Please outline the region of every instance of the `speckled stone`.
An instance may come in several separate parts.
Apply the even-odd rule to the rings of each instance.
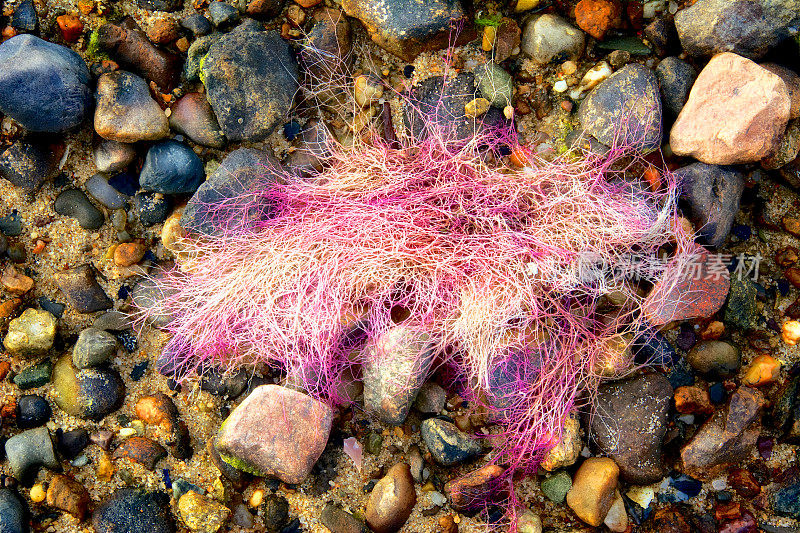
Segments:
[[[190,530],[205,533],[215,533],[223,527],[230,514],[230,510],[222,504],[208,498],[190,489],[186,494],[182,495],[178,501],[178,511],[182,520]]]
[[[28,533],[28,513],[25,506],[15,491],[11,489],[4,488],[0,490],[0,530],[4,533]]]
[[[504,469],[497,465],[487,465],[455,479],[448,481],[445,485],[444,489],[451,506],[457,511],[470,511],[480,507],[492,494],[500,488],[497,482],[504,473]]]
[[[563,503],[567,493],[570,489],[572,485],[572,480],[569,474],[564,471],[560,471],[541,481],[540,485],[543,493],[548,499],[557,504]]]
[[[94,328],[87,328],[81,331],[73,348],[72,359],[76,367],[80,369],[98,365],[109,359],[116,351],[118,345],[116,337],[110,333]]]
[[[56,282],[69,303],[78,313],[89,313],[112,308],[112,303],[97,281],[94,270],[91,265],[85,264],[56,274]]]
[[[12,146],[4,150],[0,155],[0,177],[9,181],[16,187],[28,194],[32,194],[39,190],[46,180],[52,177],[55,169],[55,158],[53,152],[45,145],[40,143],[23,141],[15,141]]]
[[[133,436],[121,442],[113,454],[114,458],[125,458],[129,460],[140,464],[149,470],[153,470],[159,460],[164,459],[167,455],[167,451],[157,442],[149,438],[140,436]]]
[[[225,461],[239,469],[260,476],[275,476],[287,483],[296,484],[302,482],[307,476],[325,448],[331,427],[333,414],[328,406],[302,393],[275,385],[263,385],[258,387],[230,414],[221,427],[215,441],[215,447]]]
[[[169,135],[168,119],[156,102],[152,99],[146,82],[140,77],[126,71],[115,71],[101,76],[97,84],[97,105],[94,118],[94,130],[103,138],[116,141],[129,143],[145,140],[159,140]]]
[[[39,427],[19,433],[8,439],[5,444],[5,450],[13,476],[19,480],[24,480],[40,466],[45,466],[49,468],[57,468],[59,464],[55,456],[52,440],[46,427]]]
[[[480,454],[482,450],[480,442],[469,435],[461,431],[453,423],[440,419],[432,418],[421,422],[421,436],[431,454],[438,463],[448,466],[462,462]]]
[[[77,370],[72,364],[72,358],[68,355],[63,355],[53,368],[53,379],[55,390],[54,400],[59,407],[70,415],[85,419],[99,420],[120,407],[124,399],[125,391],[124,383],[118,373],[114,369],[98,368],[92,368]]]
[[[102,503],[93,514],[92,523],[97,533],[132,533],[136,532],[159,533],[174,533],[176,530],[169,511],[169,497],[163,492],[148,492],[142,489],[126,488],[121,488]]]
[[[50,312],[28,308],[19,317],[10,321],[8,331],[3,341],[5,349],[13,355],[24,357],[34,357],[47,353],[53,345],[55,337],[57,320]]]
[[[398,463],[389,469],[386,475],[375,484],[368,498],[365,515],[365,519],[371,530],[377,533],[394,533],[400,530],[410,515],[416,502],[416,496],[413,479],[408,465],[404,463]]]

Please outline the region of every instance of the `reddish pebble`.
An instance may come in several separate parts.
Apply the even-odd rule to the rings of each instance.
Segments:
[[[760,437],[757,441],[757,448],[761,457],[765,460],[769,460],[772,454],[773,449],[774,445],[774,441],[772,438],[764,437]]]
[[[793,285],[798,288],[800,288],[800,268],[793,267],[789,268],[785,271],[785,275],[788,281]]]
[[[756,496],[761,492],[761,488],[753,473],[748,470],[741,468],[733,468],[728,473],[728,483],[741,497],[750,499]]]
[[[560,104],[561,108],[565,111],[567,112],[571,112],[573,108],[573,103],[567,100],[563,100]]]
[[[321,0],[295,0],[295,2],[304,8],[309,8],[315,6],[321,2]]]
[[[62,36],[66,42],[73,43],[79,39],[83,32],[84,26],[80,19],[76,15],[63,14],[65,15],[58,16],[56,20]]]
[[[719,533],[755,533],[758,531],[757,524],[753,516],[749,512],[745,511],[740,518],[726,523],[722,524],[720,528],[718,529]]]
[[[143,257],[146,251],[146,246],[141,243],[124,243],[117,246],[114,252],[114,261],[117,266],[130,266],[140,261]]]
[[[582,0],[575,6],[575,14],[576,24],[583,30],[596,39],[602,40],[609,29],[620,22],[620,18],[622,11],[621,5],[617,2],[612,0]]]
[[[717,521],[733,520],[741,517],[741,509],[740,502],[728,502],[726,503],[718,503],[715,508],[714,514]]]
[[[8,374],[10,370],[11,366],[9,362],[7,361],[0,361],[0,381],[4,380]]]

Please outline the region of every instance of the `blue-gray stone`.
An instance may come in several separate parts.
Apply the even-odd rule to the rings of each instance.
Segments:
[[[166,194],[180,194],[193,193],[198,189],[204,178],[204,170],[203,163],[189,146],[174,140],[169,140],[155,143],[148,151],[139,178],[140,185],[144,190]]]
[[[99,174],[94,174],[85,184],[85,188],[90,195],[103,205],[108,208],[113,210],[122,208],[125,204],[127,198],[109,184],[108,180],[103,176]]]
[[[675,349],[670,342],[666,340],[662,334],[657,331],[646,331],[637,339],[633,346],[634,357],[637,364],[649,364],[662,365],[670,367],[677,361],[678,357]]]
[[[212,28],[210,21],[200,13],[195,12],[180,21],[180,25],[191,32],[195,36],[201,36],[206,35],[211,32]]]
[[[660,147],[662,138],[662,108],[659,85],[655,74],[648,68],[639,64],[628,64],[595,87],[581,104],[578,111],[578,117],[585,131],[607,146],[623,143],[643,151],[651,151]]]
[[[461,431],[453,423],[440,419],[432,418],[421,422],[421,436],[432,456],[439,463],[445,466],[456,464],[479,455],[482,451],[482,446],[478,440]]]
[[[214,26],[222,28],[230,26],[239,19],[239,13],[236,8],[222,1],[211,1],[208,7],[208,13]]]
[[[672,120],[676,118],[687,101],[689,92],[697,76],[695,69],[688,63],[673,55],[662,60],[655,69],[655,73],[658,80],[665,114]]]
[[[0,489],[0,533],[27,533],[29,529],[27,521],[27,510],[17,494],[11,489]]]
[[[0,233],[10,237],[17,236],[22,233],[22,222],[16,210],[15,210],[5,216],[0,218]]]
[[[698,162],[679,169],[675,172],[683,198],[688,201],[691,212],[692,220],[699,229],[698,233],[707,244],[717,247],[723,244],[728,236],[735,217],[739,209],[740,202],[744,189],[744,177],[740,172],[730,167],[725,167]]]
[[[45,145],[37,143],[24,141],[17,141],[0,155],[0,178],[6,179],[27,193],[34,193],[42,186],[45,181],[51,177],[55,169],[55,159],[52,152]]]
[[[76,219],[81,227],[84,229],[92,231],[99,229],[103,224],[105,220],[103,213],[92,204],[84,192],[79,189],[67,189],[59,194],[54,203],[54,209],[56,213]]]
[[[96,533],[172,533],[176,530],[169,511],[169,497],[164,492],[148,492],[142,489],[134,488],[121,488],[99,506],[93,514],[92,521]]]
[[[207,91],[207,97],[227,138],[232,141],[260,141],[268,136],[283,122],[291,107],[298,85],[298,66],[287,43],[277,32],[253,31],[251,25],[243,24],[213,43],[202,63],[202,78]]]
[[[82,58],[76,53],[68,48],[45,41],[32,35],[23,34],[14,37],[0,44],[0,110],[14,119],[30,131],[59,132],[78,126],[91,111],[92,103],[92,94],[89,87],[89,72]]]
[[[41,426],[48,422],[51,416],[52,412],[49,402],[41,396],[33,394],[22,395],[17,401],[16,410],[16,422],[18,427],[22,429],[28,429]]]
[[[112,333],[91,327],[81,331],[73,348],[72,357],[74,365],[78,368],[86,368],[99,365],[107,360],[116,353],[117,347],[117,339]]]
[[[32,0],[23,0],[18,3],[11,17],[11,26],[14,28],[23,32],[35,32],[38,25],[38,17]]]
[[[171,203],[168,197],[145,191],[136,192],[134,199],[134,211],[139,221],[143,226],[148,227],[164,222],[171,212]]]
[[[36,469],[41,466],[52,468],[57,468],[59,464],[55,456],[52,440],[46,427],[39,427],[19,433],[8,439],[5,444],[5,450],[13,476],[19,480],[25,480],[29,475],[34,474]]]
[[[230,223],[239,226],[245,222],[253,223],[270,218],[274,207],[266,200],[258,197],[252,192],[265,190],[279,178],[280,169],[277,162],[263,151],[247,148],[240,148],[228,154],[208,180],[199,187],[186,206],[180,222],[181,226],[190,231],[208,235],[221,235],[231,228]]]
[[[775,494],[773,500],[773,510],[778,514],[792,517],[796,519],[800,519],[800,482],[778,490]]]

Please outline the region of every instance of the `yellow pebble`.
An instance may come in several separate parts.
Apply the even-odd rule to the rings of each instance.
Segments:
[[[488,111],[490,106],[490,102],[485,98],[480,97],[474,99],[466,104],[464,107],[466,115],[472,117],[476,117],[480,116],[484,114]]]
[[[516,7],[516,12],[521,12],[529,10],[534,8],[538,6],[541,0],[517,0]]]
[[[783,324],[781,337],[784,342],[789,345],[792,346],[796,345],[800,339],[800,321],[791,320]]]
[[[759,386],[774,382],[778,380],[780,374],[781,362],[767,354],[761,354],[753,359],[753,360],[746,370],[742,381],[743,385]]]
[[[38,503],[44,501],[46,496],[46,492],[42,484],[35,484],[30,490],[30,497],[33,502]]]
[[[261,489],[256,489],[252,494],[250,498],[248,503],[251,508],[256,508],[260,506],[263,501],[264,497],[264,491]]]
[[[97,477],[103,480],[107,481],[111,479],[114,473],[115,469],[110,457],[108,453],[103,452],[100,456],[97,465],[96,469],[96,473]]]
[[[483,31],[482,40],[482,49],[487,52],[492,50],[496,41],[497,27],[493,26],[485,26]]]

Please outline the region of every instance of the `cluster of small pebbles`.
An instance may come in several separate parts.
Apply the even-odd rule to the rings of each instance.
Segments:
[[[449,0],[5,0],[0,7],[0,531],[147,533],[242,531],[356,533],[514,531],[522,533],[549,531],[792,532],[800,529],[800,52],[798,0],[519,0],[502,3]],[[350,400],[334,410],[266,366],[205,370],[202,376],[178,384],[161,355],[170,318],[153,278],[181,258],[181,240],[229,230],[212,207],[219,202],[245,198],[284,169],[303,177],[322,167],[326,135],[346,145],[367,131],[379,131],[391,145],[400,135],[421,136],[430,120],[460,136],[512,121],[529,151],[549,160],[573,148],[602,154],[616,143],[623,124],[628,142],[651,154],[632,177],[657,191],[669,173],[680,183],[680,221],[708,253],[702,277],[684,271],[675,282],[649,288],[672,305],[643,311],[660,332],[619,352],[646,366],[628,377],[602,383],[588,410],[568,416],[558,442],[535,471],[503,483],[506,466],[492,461],[494,422],[464,398],[432,359],[414,359],[419,343],[399,324],[374,343],[389,347],[381,365],[362,369],[342,396]],[[509,489],[515,491],[515,522],[508,525]],[[515,151],[497,164],[524,165]],[[323,101],[322,110],[310,103],[309,90]],[[155,309],[144,324],[136,309]]]

